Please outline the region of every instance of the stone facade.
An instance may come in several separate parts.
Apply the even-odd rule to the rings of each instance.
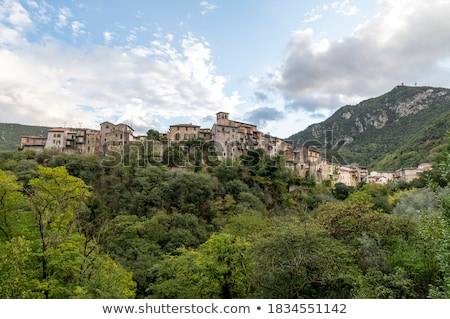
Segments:
[[[99,131],[94,131],[90,129],[82,128],[78,129],[62,128],[54,128],[49,130],[46,140],[45,148],[54,148],[60,151],[65,153],[82,154],[99,154],[100,136]]]
[[[134,141],[135,139],[134,134],[134,130],[131,126],[122,123],[118,124],[114,124],[110,122],[104,122],[100,124],[100,152],[105,155],[108,150],[113,148],[118,150],[123,151],[126,145]]]
[[[200,126],[191,124],[177,124],[175,125],[171,125],[169,131],[167,135],[168,140],[173,141],[177,141],[175,142],[182,141],[195,140],[199,138],[200,130]]]
[[[21,136],[20,147],[21,150],[31,150],[37,152],[42,152],[44,149],[46,144],[47,138],[48,137],[40,136]]]

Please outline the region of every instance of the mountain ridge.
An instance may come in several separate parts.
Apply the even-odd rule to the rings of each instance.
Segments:
[[[298,145],[302,145],[311,140],[323,141],[330,130],[333,135],[334,143],[339,142],[345,145],[339,149],[340,157],[345,159],[349,163],[357,163],[373,169],[384,169],[389,170],[409,166],[416,166],[422,162],[433,161],[439,152],[445,145],[445,136],[450,116],[450,89],[441,87],[421,86],[422,87],[401,85],[382,95],[362,101],[355,105],[347,105],[340,108],[332,115],[323,122],[312,124],[302,131],[296,133],[288,138]]]
[[[20,123],[0,123],[0,151],[13,151],[18,149],[20,145],[20,140],[21,136],[33,135],[40,136],[38,135],[47,136],[48,131],[52,127],[18,124]]]

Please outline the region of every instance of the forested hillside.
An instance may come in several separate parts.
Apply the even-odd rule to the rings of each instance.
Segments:
[[[445,88],[398,86],[391,91],[378,97],[372,98],[355,105],[348,105],[341,108],[324,122],[311,125],[306,129],[293,135],[289,139],[300,146],[309,141],[318,141],[324,145],[327,137],[327,143],[346,143],[343,147],[338,148],[339,153],[347,164],[356,163],[366,166],[370,169],[383,170],[393,170],[403,167],[416,167],[423,162],[432,162],[446,148],[445,133],[449,128],[450,118],[450,90]]]
[[[173,161],[164,166],[161,162],[141,164],[137,161],[129,161],[127,165],[105,165],[104,159],[96,156],[68,155],[48,151],[38,154],[30,152],[0,152],[0,298],[428,298],[450,298],[450,191],[450,154],[448,149],[443,152],[433,171],[411,183],[399,182],[386,185],[362,184],[355,188],[327,182],[318,185],[313,179],[296,178],[283,165],[283,157],[269,158],[260,149],[249,156],[210,165],[206,169],[187,170]]]
[[[10,151],[17,150],[20,145],[20,140],[21,136],[33,135],[38,136],[47,136],[47,132],[51,128],[42,126],[35,126],[25,125],[13,123],[0,123],[0,151]]]

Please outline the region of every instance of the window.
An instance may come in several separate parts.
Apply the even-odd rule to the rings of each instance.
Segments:
[[[180,129],[180,127],[177,127],[178,132]]]
[[[186,134],[188,133],[184,134],[184,140],[188,140],[188,134]]]
[[[188,127],[185,127],[185,130],[188,131]]]
[[[193,134],[193,139],[196,139],[196,134]]]
[[[196,127],[194,127],[194,131],[196,131]]]
[[[180,140],[180,134],[178,133],[176,133],[175,138],[176,140]]]
[[[106,129],[109,129],[109,125],[106,125]]]

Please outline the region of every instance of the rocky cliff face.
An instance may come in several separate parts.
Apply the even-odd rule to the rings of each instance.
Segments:
[[[450,100],[450,95],[448,89],[435,89],[429,88],[418,92],[409,97],[406,96],[397,100],[392,98],[389,94],[377,102],[382,104],[376,107],[369,101],[362,102],[350,110],[344,111],[338,116],[344,121],[353,121],[354,128],[358,133],[362,133],[371,127],[377,129],[381,129],[389,123],[396,123],[401,118],[416,114],[421,111],[429,109],[433,107],[433,105],[445,103]],[[321,124],[313,125],[316,132],[316,137],[318,131],[324,132]],[[366,112],[356,116],[354,112],[358,109],[366,109]],[[402,87],[397,87],[396,90],[402,90]]]
[[[422,130],[433,124],[439,118],[450,114],[450,89],[442,88],[397,86],[391,91],[381,96],[363,101],[356,105],[344,106],[324,122],[311,125],[305,130],[294,135],[289,138],[301,146],[305,141],[313,139],[321,141],[325,136],[326,132],[331,130],[336,140],[346,140],[347,157],[351,160],[357,159],[365,165],[369,165],[375,160],[380,159],[382,149],[384,155],[395,150],[416,136]],[[353,155],[356,151],[360,153]]]

